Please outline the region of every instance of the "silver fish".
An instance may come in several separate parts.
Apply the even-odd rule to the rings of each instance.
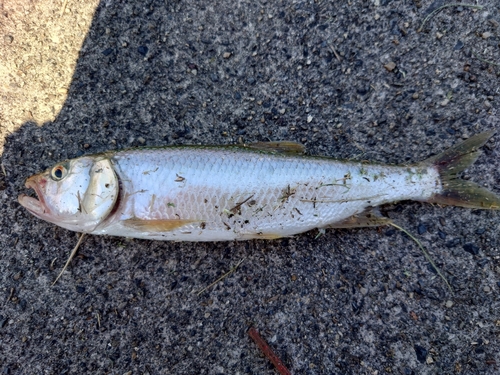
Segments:
[[[25,187],[35,189],[38,199],[25,195],[19,195],[19,203],[36,217],[74,231],[96,234],[159,240],[194,241],[217,241],[259,239],[272,239],[297,234],[316,228],[339,228],[384,225],[389,220],[373,213],[372,208],[391,202],[410,200],[485,209],[500,209],[500,197],[476,184],[458,178],[458,174],[473,163],[481,153],[477,151],[494,133],[487,132],[475,136],[441,154],[419,163],[405,166],[382,165],[339,161],[328,158],[303,156],[303,146],[290,142],[257,143],[245,146],[207,147],[195,146],[132,149],[86,156],[56,164],[53,168],[27,179]]]

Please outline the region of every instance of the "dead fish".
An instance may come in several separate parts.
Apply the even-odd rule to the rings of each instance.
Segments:
[[[385,225],[389,219],[373,214],[373,208],[391,202],[411,200],[480,209],[500,209],[500,197],[474,183],[459,179],[459,174],[476,160],[480,154],[478,150],[495,132],[486,132],[475,136],[443,153],[416,164],[401,166],[370,164],[303,155],[303,146],[292,142],[271,142],[237,146],[193,146],[133,149],[81,157],[59,163],[50,169],[27,179],[25,187],[34,189],[39,199],[25,195],[19,195],[18,202],[36,217],[77,232],[158,240],[195,241],[217,241],[259,239],[273,239],[290,236],[317,228],[342,228]]]

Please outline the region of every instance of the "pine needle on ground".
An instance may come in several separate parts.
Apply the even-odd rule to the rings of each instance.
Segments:
[[[242,263],[245,259],[246,258],[242,258],[235,266],[212,283],[198,292],[197,294],[198,296],[202,294],[205,291],[215,285],[222,280],[230,275],[236,271],[236,270]]]
[[[417,32],[421,32],[422,31],[424,26],[428,20],[444,9],[450,7],[467,7],[481,10],[482,8],[483,10],[483,6],[470,4],[462,3],[452,3],[441,6],[433,11],[425,18]]]
[[[405,229],[392,222],[387,223],[392,226],[406,234],[419,246],[428,262],[429,262],[436,271],[438,274],[444,281],[449,289],[452,294],[453,290],[446,278],[435,264],[429,254],[425,249],[419,240],[415,237],[409,232]]]
[[[62,270],[59,274],[55,280],[52,284],[53,287],[62,275],[76,254],[77,251],[85,236],[85,233],[82,233],[75,247],[72,251],[67,261]]]

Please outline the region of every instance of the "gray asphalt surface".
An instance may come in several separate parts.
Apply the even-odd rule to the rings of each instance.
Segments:
[[[315,231],[283,240],[230,243],[171,243],[87,236],[71,266],[55,286],[50,287],[77,241],[77,235],[35,218],[16,203],[25,178],[63,159],[123,147],[192,144],[222,144],[270,140],[294,140],[305,144],[310,154],[393,163],[420,161],[478,132],[499,128],[499,68],[475,57],[500,62],[499,42],[500,9],[497,0],[482,0],[483,10],[449,7],[428,21],[423,32],[416,32],[426,15],[446,2],[381,0],[369,1],[155,1],[109,0],[99,4],[79,57],[68,97],[56,120],[40,127],[28,122],[7,138],[1,161],[8,175],[0,174],[0,374],[275,374],[275,370],[247,335],[248,327],[255,326],[294,374],[495,374],[500,372],[500,230],[499,213],[408,202],[383,207],[383,213],[420,238],[456,291],[452,295],[413,241],[394,228],[333,230],[318,238]],[[500,194],[500,135],[489,141],[476,165],[465,174]],[[198,292],[244,259],[235,273],[198,296]]]

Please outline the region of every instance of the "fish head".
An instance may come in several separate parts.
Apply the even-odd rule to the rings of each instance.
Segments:
[[[34,190],[38,199],[23,194],[18,197],[19,203],[35,216],[46,221],[56,224],[64,228],[80,232],[91,232],[102,222],[107,218],[115,206],[119,192],[119,183],[110,160],[104,157],[88,156],[59,163],[46,171],[30,177],[26,181],[25,186]]]

